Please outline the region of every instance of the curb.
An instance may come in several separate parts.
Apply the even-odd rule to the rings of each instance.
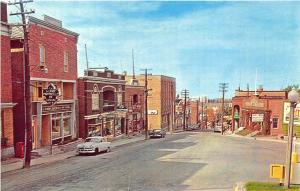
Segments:
[[[232,134],[228,135],[226,135],[230,137],[241,138],[252,140],[264,141],[271,142],[283,143],[287,143],[287,141],[283,140],[274,139],[270,139],[255,137],[249,137],[243,136]],[[294,142],[296,141],[293,141],[296,145],[300,145],[300,142],[298,141]]]
[[[70,158],[75,157],[77,154],[76,149],[65,153],[61,153],[56,155],[46,155],[50,157],[49,158],[57,156],[58,157],[51,160],[39,162],[37,161],[35,165],[34,162],[36,160],[43,160],[45,158],[38,158],[34,160],[31,161],[31,166],[29,167],[32,167],[45,164],[52,164],[50,163],[61,161]],[[23,169],[23,161],[18,161],[20,162],[12,163],[11,163],[7,165],[1,165],[1,174],[9,172]],[[114,148],[118,148],[120,147],[145,141],[144,139],[138,139],[140,140],[133,141],[118,145],[112,147]],[[46,156],[45,159],[46,160]]]

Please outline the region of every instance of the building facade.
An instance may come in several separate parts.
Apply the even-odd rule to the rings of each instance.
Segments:
[[[77,114],[77,86],[76,82],[77,78],[77,48],[78,34],[62,27],[62,22],[51,17],[45,15],[43,20],[33,17],[29,17],[28,26],[30,75],[32,108],[32,149],[50,146],[54,144],[63,144],[77,138],[77,122],[76,118]],[[19,27],[12,28],[11,45],[11,59],[13,71],[12,77],[15,84],[13,86],[13,100],[18,104],[14,109],[14,122],[15,142],[24,142],[25,113],[24,106],[24,82],[23,45],[23,34]],[[57,100],[53,103],[46,102],[45,91],[49,88],[53,88],[57,90]]]
[[[148,97],[148,129],[165,129],[169,131],[173,130],[174,122],[175,107],[176,87],[176,80],[175,78],[162,75],[152,75],[148,77],[148,89],[150,89]],[[145,77],[140,75],[136,77],[144,87],[145,81]]]
[[[112,70],[104,69],[90,69],[85,71],[85,76],[78,78],[78,88],[79,110],[79,137],[85,138],[89,136],[98,135],[110,137],[115,137],[126,133],[127,129],[126,125],[126,121],[128,109],[125,105],[125,76],[121,74],[115,74]]]
[[[12,97],[12,80],[11,73],[12,75],[11,66],[10,40],[10,29],[7,21],[7,4],[1,1],[1,117],[0,115],[1,123],[1,146],[2,156],[8,154],[13,153],[14,140],[13,131],[13,109],[14,105]]]
[[[281,135],[284,133],[282,128],[283,110],[283,106],[284,102],[287,98],[287,91],[266,91],[260,88],[256,91],[247,91],[237,90],[234,97],[232,99],[232,105],[233,107],[232,112],[233,130],[234,130],[240,127],[244,127],[249,130],[254,131],[260,131],[264,135]]]
[[[138,80],[132,77],[126,76],[125,79],[126,79],[125,92],[125,104],[127,109],[128,107],[127,119],[126,123],[127,123],[128,130],[126,132],[130,134],[140,133],[140,132],[144,131],[144,109],[145,99],[144,95],[145,91],[145,87],[140,85]]]

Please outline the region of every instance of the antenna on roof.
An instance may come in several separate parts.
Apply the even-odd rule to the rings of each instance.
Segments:
[[[253,95],[257,96],[258,95],[257,92],[257,69],[256,67],[255,80],[255,94]]]
[[[135,68],[134,63],[134,49],[132,49],[132,60],[133,74],[133,79],[135,79],[135,69],[134,66]]]
[[[87,48],[85,43],[85,50],[86,60],[87,70],[89,70],[89,66],[87,52]]]

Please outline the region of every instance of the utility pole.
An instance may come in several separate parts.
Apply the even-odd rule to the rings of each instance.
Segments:
[[[189,91],[185,89],[183,91],[182,89],[181,96],[185,97],[184,98],[184,112],[183,127],[183,131],[187,130],[186,129],[186,99],[187,99],[189,95]]]
[[[86,60],[87,70],[89,70],[89,65],[87,51],[87,47],[85,43],[85,52]]]
[[[22,23],[21,26],[23,27],[24,41],[24,52],[23,56],[24,64],[24,73],[25,103],[25,132],[24,139],[25,145],[24,159],[23,168],[29,168],[30,166],[31,159],[32,141],[32,118],[31,103],[30,82],[30,73],[29,54],[28,37],[28,33],[26,24],[26,20],[25,15],[34,13],[34,11],[33,10],[27,11],[24,10],[24,4],[28,3],[33,2],[32,0],[22,1],[24,0],[20,0],[17,2],[9,3],[9,5],[17,5],[17,3],[20,7],[20,12],[18,12],[10,14],[11,16],[14,15],[21,15],[22,19]]]
[[[148,125],[148,92],[152,90],[150,89],[148,89],[148,75],[152,75],[147,72],[152,69],[148,69],[146,68],[141,70],[145,71],[145,91],[144,89],[145,93],[145,112],[144,110],[145,116],[145,139],[147,140],[149,138]]]
[[[227,92],[228,84],[229,83],[220,83],[219,86],[220,92],[222,92],[222,107],[221,122],[221,130],[223,136],[224,133],[224,127],[223,123],[224,117],[224,100],[225,92]]]
[[[199,121],[199,99],[195,102],[197,103],[196,114],[197,114],[196,119],[198,125]]]

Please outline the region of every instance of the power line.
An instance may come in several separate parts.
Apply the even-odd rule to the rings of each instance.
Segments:
[[[185,89],[181,91],[181,96],[185,97],[184,98],[184,118],[183,121],[184,119],[183,124],[183,131],[185,131],[186,127],[186,99],[188,99],[189,95],[189,90],[187,90]]]
[[[221,123],[221,131],[223,136],[224,132],[224,127],[223,123],[224,117],[224,100],[225,92],[227,92],[228,84],[229,83],[219,83],[219,91],[222,92],[222,108]]]
[[[148,130],[148,94],[149,96],[148,92],[152,90],[150,89],[148,89],[148,75],[152,75],[148,73],[149,70],[153,70],[151,69],[146,68],[144,69],[140,69],[145,72],[145,91],[144,89],[145,93],[145,97],[144,95],[145,99],[145,139],[147,140],[149,136],[148,133],[149,133]]]
[[[24,160],[23,167],[25,168],[29,168],[30,166],[31,159],[32,141],[32,123],[31,102],[30,81],[30,73],[29,56],[28,35],[28,34],[25,15],[29,14],[34,13],[34,10],[26,11],[24,8],[24,4],[29,3],[34,1],[30,0],[25,1],[19,0],[18,2],[16,1],[12,3],[9,3],[9,5],[17,5],[17,3],[20,7],[20,12],[11,13],[10,15],[21,15],[22,17],[22,24],[24,36],[24,50],[23,54],[24,60],[23,58],[24,66],[24,92],[25,98],[24,102],[25,120],[25,134],[24,139],[25,145]]]

